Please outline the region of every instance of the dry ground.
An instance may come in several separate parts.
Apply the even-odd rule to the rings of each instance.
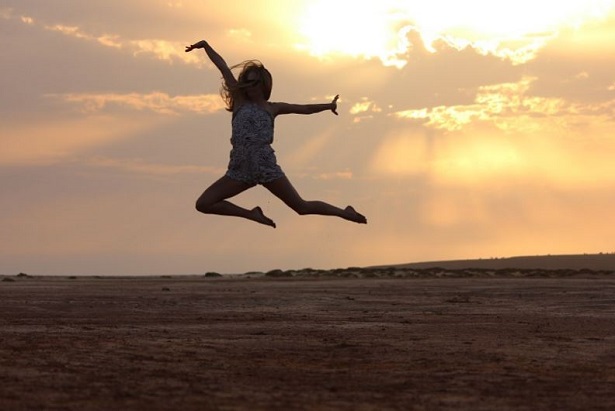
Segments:
[[[257,277],[85,278],[12,277],[0,282],[0,409],[5,410],[519,410],[615,410],[615,278],[611,274],[591,277],[541,278],[508,277],[422,278]]]

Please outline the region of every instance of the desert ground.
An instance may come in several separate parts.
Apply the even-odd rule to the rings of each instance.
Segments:
[[[230,276],[97,277],[47,277],[22,274],[0,277],[0,410],[615,410],[615,274],[609,271],[571,270],[454,270],[389,268],[383,269],[306,270],[298,272],[277,271]]]

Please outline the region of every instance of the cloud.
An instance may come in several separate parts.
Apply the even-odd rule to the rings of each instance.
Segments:
[[[161,119],[150,119],[146,122],[142,118],[97,115],[80,118],[49,120],[45,122],[39,121],[33,124],[5,124],[0,136],[4,148],[0,152],[0,166],[43,165],[56,163],[84,151],[119,140],[125,139],[142,132],[153,129],[161,124]]]
[[[96,42],[103,46],[131,52],[136,56],[143,55],[152,56],[160,60],[171,62],[176,61],[192,64],[198,64],[202,62],[202,59],[194,53],[186,53],[184,49],[185,45],[181,43],[158,39],[122,39],[119,35],[113,34],[106,34],[96,35],[88,33],[76,26],[69,26],[58,24],[51,26],[45,26],[45,29],[58,32],[67,36],[86,41]]]
[[[543,131],[571,127],[581,121],[589,121],[589,117],[595,117],[594,121],[613,121],[612,115],[615,108],[615,98],[610,101],[591,104],[586,104],[570,102],[560,98],[550,98],[531,95],[531,87],[537,78],[525,77],[514,83],[506,83],[479,87],[473,104],[465,105],[441,106],[411,110],[398,111],[392,115],[398,119],[423,120],[426,126],[451,131],[460,130],[469,125],[476,122],[490,122],[503,131]]]
[[[387,115],[399,120],[375,150],[370,165],[375,175],[423,176],[436,184],[476,186],[484,184],[504,184],[511,181],[529,181],[538,180],[567,190],[582,187],[609,187],[615,184],[615,167],[607,154],[615,149],[614,143],[610,136],[615,125],[615,96],[608,99],[597,98],[592,101],[577,101],[559,97],[546,97],[535,94],[536,77],[522,77],[519,81],[478,87],[471,104],[445,105],[398,111]],[[580,80],[587,79],[582,74]]]
[[[42,28],[47,31],[59,33],[66,36],[83,41],[96,43],[102,46],[124,51],[129,52],[136,56],[151,56],[159,60],[171,62],[179,61],[188,64],[202,65],[203,59],[195,53],[185,53],[185,44],[177,42],[160,39],[128,39],[124,38],[118,34],[110,33],[93,33],[77,25],[59,24],[47,24],[37,19],[24,15],[17,16],[12,9],[5,8],[0,11],[0,17],[7,20],[11,20],[20,21],[25,24],[30,25],[35,25]]]
[[[208,114],[223,110],[225,106],[219,95],[214,95],[210,94],[204,95],[172,96],[162,92],[154,92],[146,94],[132,93],[121,94],[117,93],[104,93],[100,94],[94,93],[72,94],[74,93],[62,94],[53,94],[46,96],[71,104],[78,104],[84,112],[89,113],[97,112],[115,107],[141,111],[148,110],[159,114],[170,115],[175,115],[184,112],[193,112],[203,114]]]
[[[191,165],[181,165],[154,163],[141,159],[129,159],[102,157],[98,156],[79,160],[79,164],[90,167],[113,169],[134,174],[140,174],[152,176],[175,176],[181,174],[207,174],[222,175],[225,171],[223,168]]]
[[[536,82],[532,85],[532,92],[537,95],[548,97],[557,97],[582,104],[587,103],[607,102],[615,97],[609,88],[613,83],[613,73],[615,69],[615,55],[612,51],[612,45],[615,40],[615,15],[612,15],[609,19],[591,24],[578,29],[563,31],[560,36],[541,52],[536,60],[527,65],[527,71],[537,78]]]
[[[566,190],[585,188],[602,189],[615,186],[615,167],[609,155],[615,148],[615,143],[609,137],[612,126],[605,123],[585,127],[586,139],[582,139],[565,129],[546,128],[538,133],[530,130],[502,133],[492,125],[474,124],[457,131],[438,132],[432,134],[402,127],[384,138],[375,151],[370,164],[372,172],[375,176],[402,177],[421,177],[438,187],[482,187],[486,185],[494,185],[501,187],[540,182],[550,187]]]
[[[358,123],[366,119],[373,118],[373,113],[381,113],[382,109],[376,102],[365,97],[363,97],[360,101],[352,105],[350,109],[349,108],[349,113],[354,116],[353,122]]]
[[[321,173],[315,176],[316,179],[323,180],[334,180],[338,179],[345,180],[349,180],[353,178],[353,174],[351,171],[347,170],[345,171],[341,171],[329,173]]]
[[[484,55],[492,55],[516,65],[526,63],[534,59],[539,51],[557,36],[560,29],[568,27],[576,27],[609,14],[615,9],[615,4],[609,0],[581,0],[564,2],[547,0],[539,2],[528,0],[504,3],[481,0],[454,2],[446,0],[423,2],[388,0],[358,4],[352,1],[312,1],[307,5],[298,29],[305,39],[297,47],[320,57],[343,54],[368,59],[377,58],[386,66],[402,68],[412,61],[414,46],[411,38],[413,33],[418,33],[423,48],[432,53],[438,52],[438,44],[443,43],[460,51],[469,47]],[[348,10],[352,10],[352,18],[340,19]]]

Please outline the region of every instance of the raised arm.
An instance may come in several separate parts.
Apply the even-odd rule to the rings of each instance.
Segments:
[[[231,71],[224,59],[209,45],[207,41],[203,40],[186,47],[186,53],[196,49],[204,49],[207,55],[212,62],[220,71],[227,85],[230,86],[236,85],[237,81]]]
[[[319,104],[300,104],[278,103],[271,103],[274,115],[289,114],[302,114],[306,115],[318,113],[324,111],[330,110],[336,115],[338,115],[337,110],[337,100],[339,99],[339,95],[336,95],[331,103]]]

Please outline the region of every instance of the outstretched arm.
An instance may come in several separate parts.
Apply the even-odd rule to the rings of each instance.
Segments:
[[[237,81],[233,75],[232,72],[223,58],[211,47],[207,41],[203,40],[186,47],[186,53],[196,49],[204,49],[207,55],[215,66],[219,69],[227,85],[230,86],[235,85]]]
[[[324,111],[330,110],[336,115],[338,115],[337,110],[337,100],[339,99],[339,95],[336,95],[331,103],[321,104],[300,104],[278,103],[272,103],[273,113],[274,115],[289,114],[305,114],[305,115],[318,113]]]

